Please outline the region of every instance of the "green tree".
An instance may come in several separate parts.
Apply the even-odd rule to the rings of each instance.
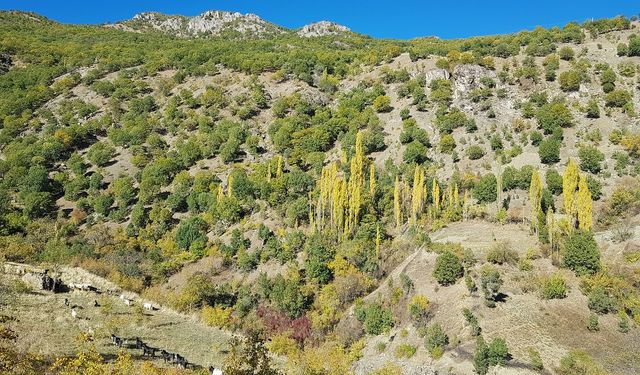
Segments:
[[[578,229],[573,231],[566,239],[564,245],[565,245],[563,261],[564,265],[579,275],[588,274],[592,274],[596,272],[600,269],[600,253],[596,242],[592,233],[583,231]]]
[[[184,250],[189,250],[194,244],[200,248],[204,248],[206,246],[207,238],[205,232],[207,225],[205,221],[198,217],[192,217],[181,222],[177,229],[175,237],[177,245]]]
[[[439,284],[444,285],[449,285],[455,283],[458,279],[462,277],[464,272],[462,264],[459,258],[450,251],[445,251],[439,255],[436,259],[433,275]]]
[[[473,189],[473,195],[479,203],[486,203],[495,202],[497,198],[497,180],[494,174],[490,173],[483,176],[476,184]]]

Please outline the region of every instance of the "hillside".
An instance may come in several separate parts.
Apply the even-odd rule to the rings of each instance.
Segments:
[[[0,11],[0,260],[62,271],[63,277],[71,272],[118,292],[98,296],[97,302],[112,309],[93,309],[93,292],[52,293],[25,286],[15,274],[0,274],[1,310],[0,372],[31,373],[81,373],[92,365],[106,373],[126,365],[141,371],[169,372],[173,365],[132,352],[130,360],[108,342],[111,333],[133,337],[184,355],[198,366],[183,371],[194,374],[212,364],[238,375],[242,366],[259,361],[267,373],[306,374],[634,374],[640,372],[640,151],[640,27],[637,20],[620,17],[504,35],[446,40],[431,37],[405,41],[371,39],[327,20],[290,31],[253,15],[212,11],[193,17],[146,13],[113,25],[89,26],[59,24],[32,13]],[[63,298],[83,306],[79,320],[72,318]],[[117,295],[122,292],[136,298],[137,309],[124,306]],[[142,301],[153,301],[160,310],[141,311]],[[76,369],[72,359],[88,357],[92,359]]]

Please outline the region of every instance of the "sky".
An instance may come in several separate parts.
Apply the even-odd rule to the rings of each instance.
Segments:
[[[368,1],[330,0],[305,1],[301,0],[202,0],[198,1],[182,0],[62,0],[0,0],[0,10],[14,9],[32,11],[62,23],[96,24],[113,22],[130,18],[137,13],[145,11],[157,11],[169,14],[195,15],[207,10],[224,10],[256,14],[266,20],[290,28],[298,28],[308,23],[323,20],[330,20],[347,26],[356,32],[382,38],[407,39],[424,36],[436,36],[446,39],[515,32],[540,26],[546,27],[561,26],[571,21],[582,21],[619,15],[633,16],[640,12],[640,1],[548,0],[497,1],[487,0],[441,0],[437,1],[421,0]]]

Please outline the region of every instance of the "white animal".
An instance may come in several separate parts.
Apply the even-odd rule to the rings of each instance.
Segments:
[[[128,306],[132,306],[133,305],[133,301],[129,299],[124,298],[126,299],[124,299],[124,304]]]
[[[153,305],[151,303],[147,302],[143,304],[143,308],[146,310],[150,310],[149,311],[153,310]]]
[[[72,308],[71,313],[73,319],[77,319],[77,315],[78,315],[76,310],[74,308],[73,310]]]
[[[125,298],[124,294],[122,294],[118,297],[122,300],[125,300]]]
[[[211,375],[223,375],[223,374],[222,370],[217,368],[213,368],[211,371]]]

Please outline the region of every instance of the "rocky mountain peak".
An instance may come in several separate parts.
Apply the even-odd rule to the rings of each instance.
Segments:
[[[244,36],[254,36],[261,37],[285,32],[282,28],[266,21],[254,14],[244,14],[237,12],[232,12],[215,10],[211,10],[196,16],[191,17],[178,15],[167,15],[156,12],[146,12],[137,14],[130,20],[119,24],[138,30],[152,29],[182,37],[220,36],[225,33],[238,33]]]
[[[329,21],[320,21],[306,25],[300,29],[297,33],[299,36],[306,37],[315,37],[332,35],[336,35],[342,33],[347,33],[352,31],[348,27]]]

